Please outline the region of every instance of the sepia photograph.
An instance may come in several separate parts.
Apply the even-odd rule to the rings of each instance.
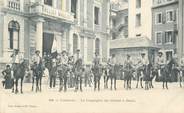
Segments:
[[[184,113],[184,0],[0,0],[0,113]]]

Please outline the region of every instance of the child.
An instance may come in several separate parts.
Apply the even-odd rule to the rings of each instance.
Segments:
[[[5,70],[2,71],[3,77],[4,75],[3,87],[5,87],[5,89],[10,89],[12,86],[11,74],[11,70],[10,65],[7,65]]]

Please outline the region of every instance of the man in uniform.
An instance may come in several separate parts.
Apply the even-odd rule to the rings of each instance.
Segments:
[[[108,64],[110,67],[110,72],[111,86],[111,91],[112,89],[113,79],[114,81],[114,88],[116,91],[116,74],[115,70],[116,72],[117,61],[115,55],[116,54],[112,54],[112,57],[109,59]]]
[[[93,60],[93,67],[92,71],[93,69],[94,79],[94,91],[96,91],[97,86],[98,88],[98,92],[100,89],[100,81],[101,75],[102,74],[101,71],[100,63],[101,65],[100,60],[100,59],[97,52],[96,54],[95,52],[95,56]]]
[[[181,71],[179,79],[180,77],[180,87],[182,87],[181,81],[182,82],[183,81],[184,83],[184,54],[180,60],[180,69]]]
[[[82,71],[83,71],[82,67],[75,67],[75,73],[74,71],[75,75],[75,92],[78,91],[79,86],[80,88],[81,93],[82,91],[82,83],[83,75]],[[83,66],[83,62],[82,58],[83,60],[81,53],[80,55],[80,50],[78,49],[77,48],[76,53],[74,56],[74,60],[75,66],[76,64],[78,61],[78,60],[82,60],[82,64]]]

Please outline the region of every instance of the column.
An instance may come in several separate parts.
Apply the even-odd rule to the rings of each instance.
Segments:
[[[110,56],[110,37],[111,36],[107,35],[107,61]]]
[[[73,26],[71,26],[69,30],[69,41],[68,45],[69,55],[73,55]]]
[[[20,0],[20,10],[23,11],[24,9],[24,0]]]
[[[62,11],[66,11],[66,0],[62,0]]]
[[[57,8],[57,0],[52,0],[52,6],[55,8]]]
[[[81,38],[79,34],[78,37],[78,45],[77,49],[81,50],[81,45],[80,47],[81,43]]]
[[[84,0],[84,28],[87,28],[87,0]]]
[[[87,63],[87,38],[88,37],[84,36],[84,63]]]
[[[36,38],[35,36],[36,40],[35,38],[36,44],[36,50],[39,50],[40,52],[41,57],[42,55],[42,51],[43,37],[43,24],[44,20],[43,19],[39,19],[37,20],[36,29]]]

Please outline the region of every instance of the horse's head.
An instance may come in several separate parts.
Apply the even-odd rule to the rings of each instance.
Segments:
[[[20,64],[20,68],[22,68],[24,70],[29,70],[29,64],[28,66],[29,62],[27,59],[24,59],[22,63]]]

